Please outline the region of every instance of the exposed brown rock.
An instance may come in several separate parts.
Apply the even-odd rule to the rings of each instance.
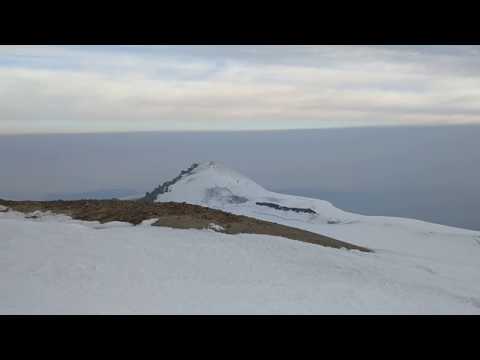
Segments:
[[[241,233],[273,235],[334,248],[343,248],[368,252],[372,250],[344,242],[328,237],[296,228],[256,219],[244,216],[236,215],[213,209],[185,203],[150,203],[142,201],[102,200],[52,201],[9,201],[0,199],[0,204],[19,212],[30,213],[36,210],[68,215],[75,219],[89,221],[98,221],[102,223],[117,221],[126,222],[137,225],[145,220],[159,218],[153,225],[185,229],[202,229],[209,228],[211,224],[219,225],[224,229],[219,231],[229,234],[237,234]]]

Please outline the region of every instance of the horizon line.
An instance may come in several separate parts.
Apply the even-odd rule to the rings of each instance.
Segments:
[[[58,135],[84,135],[107,134],[134,134],[157,133],[229,133],[252,132],[276,132],[299,131],[337,130],[356,129],[387,128],[421,128],[444,127],[455,127],[480,126],[480,123],[461,123],[455,124],[449,123],[431,124],[427,123],[417,124],[400,124],[380,124],[348,126],[333,126],[325,127],[303,128],[283,128],[261,129],[250,128],[244,129],[198,129],[178,130],[174,129],[152,130],[110,130],[88,131],[77,131],[29,132],[8,132],[4,133],[0,132],[0,136],[25,136]]]

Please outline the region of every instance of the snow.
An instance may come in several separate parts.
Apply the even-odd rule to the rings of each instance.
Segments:
[[[277,237],[258,235],[228,235],[209,230],[183,230],[152,226],[147,221],[139,226],[117,223],[105,224],[101,230],[96,223],[72,220],[65,216],[45,215],[37,219],[27,219],[21,214],[12,211],[0,214],[0,314],[149,314],[363,314],[480,314],[480,273],[477,259],[480,255],[480,243],[458,240],[455,257],[446,256],[450,249],[420,255],[405,251],[387,251],[378,246],[374,254],[328,248]],[[401,233],[384,240],[391,244],[400,240]],[[471,257],[457,258],[470,252]],[[371,229],[365,228],[364,239]]]
[[[219,232],[226,230],[221,226],[217,224],[211,223],[209,225],[209,229],[211,229],[215,231],[221,231]]]
[[[0,314],[86,313],[249,314],[480,314],[480,232],[444,226],[411,219],[366,216],[345,212],[325,201],[270,192],[246,177],[218,163],[210,162],[202,164],[171,187],[170,191],[159,196],[157,201],[188,202],[301,228],[372,249],[374,254],[328,248],[272,236],[240,234],[236,235],[223,234],[216,223],[205,230],[183,230],[152,226],[156,219],[147,220],[138,226],[118,222],[103,224],[73,220],[67,216],[36,212],[37,218],[29,219],[16,211],[0,212]],[[313,209],[317,214],[302,214],[259,206],[255,202],[275,203],[282,206]]]
[[[160,195],[156,200],[166,202],[170,201],[181,202],[179,199],[187,199],[189,203],[202,204],[210,202],[218,202],[217,207],[231,200],[232,193],[240,197],[254,196],[265,190],[253,181],[234,171],[214,162],[209,162],[201,164],[193,170],[191,175],[184,175],[178,182],[170,186],[175,190]]]
[[[445,226],[412,219],[376,216],[367,216],[346,212],[334,207],[331,203],[322,200],[276,193],[265,189],[253,181],[217,162],[201,163],[192,173],[173,185],[169,192],[162,194],[156,200],[160,202],[172,201],[190,203],[218,209],[228,212],[252,217],[299,228],[333,237],[354,244],[387,251],[405,252],[412,255],[431,256],[447,261],[453,258],[480,266],[480,258],[477,250],[480,232]],[[258,206],[255,202],[269,202],[288,207],[313,209],[318,214],[307,214],[278,210],[263,206]],[[230,201],[234,196],[245,198],[245,202]],[[224,190],[220,191],[211,191],[219,188]]]

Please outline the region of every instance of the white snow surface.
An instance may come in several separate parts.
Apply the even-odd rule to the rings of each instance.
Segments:
[[[419,256],[435,256],[442,259],[446,257],[464,261],[466,256],[479,266],[480,254],[476,251],[466,251],[460,244],[471,244],[467,248],[480,246],[477,242],[480,232],[430,223],[412,219],[377,216],[366,216],[343,211],[335,207],[329,202],[317,199],[282,194],[269,191],[242,175],[218,162],[201,163],[190,175],[185,176],[171,187],[168,192],[158,196],[156,202],[185,202],[218,209],[235,214],[243,215],[299,228],[329,236],[359,245],[381,250],[402,252]],[[312,209],[317,214],[309,214],[280,210],[257,205],[256,202],[265,202],[293,208]],[[243,198],[243,201],[235,201],[239,198]]]
[[[272,193],[245,177],[217,163],[202,164],[171,187],[170,192],[161,195],[158,200],[194,203],[302,228],[373,249],[374,254],[323,247],[278,237],[259,235],[228,235],[214,231],[215,226],[205,230],[184,230],[150,226],[156,219],[147,220],[138,226],[118,222],[103,224],[73,220],[66,216],[39,212],[34,219],[13,211],[0,212],[0,314],[106,314],[110,313],[213,314],[480,314],[480,232],[471,231],[407,219],[363,216],[341,211],[325,201]],[[316,215],[294,213],[255,205],[256,201],[270,202],[289,207],[310,208],[316,211]]]
[[[328,248],[272,236],[248,235],[228,235],[209,230],[183,230],[149,226],[147,222],[139,226],[117,223],[99,225],[94,222],[74,221],[65,216],[46,215],[35,219],[26,219],[21,213],[0,213],[0,314],[149,314],[352,314],[480,314],[480,271],[474,255],[460,262],[434,251],[432,256],[415,256],[408,253],[380,250],[372,254]],[[480,244],[463,240],[456,246],[479,257]]]

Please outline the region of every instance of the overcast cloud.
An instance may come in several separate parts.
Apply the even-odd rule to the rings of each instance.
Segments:
[[[386,125],[471,124],[480,122],[480,47],[473,46],[121,46],[0,46],[0,133],[71,132],[128,131],[137,130],[207,130],[286,129]]]

